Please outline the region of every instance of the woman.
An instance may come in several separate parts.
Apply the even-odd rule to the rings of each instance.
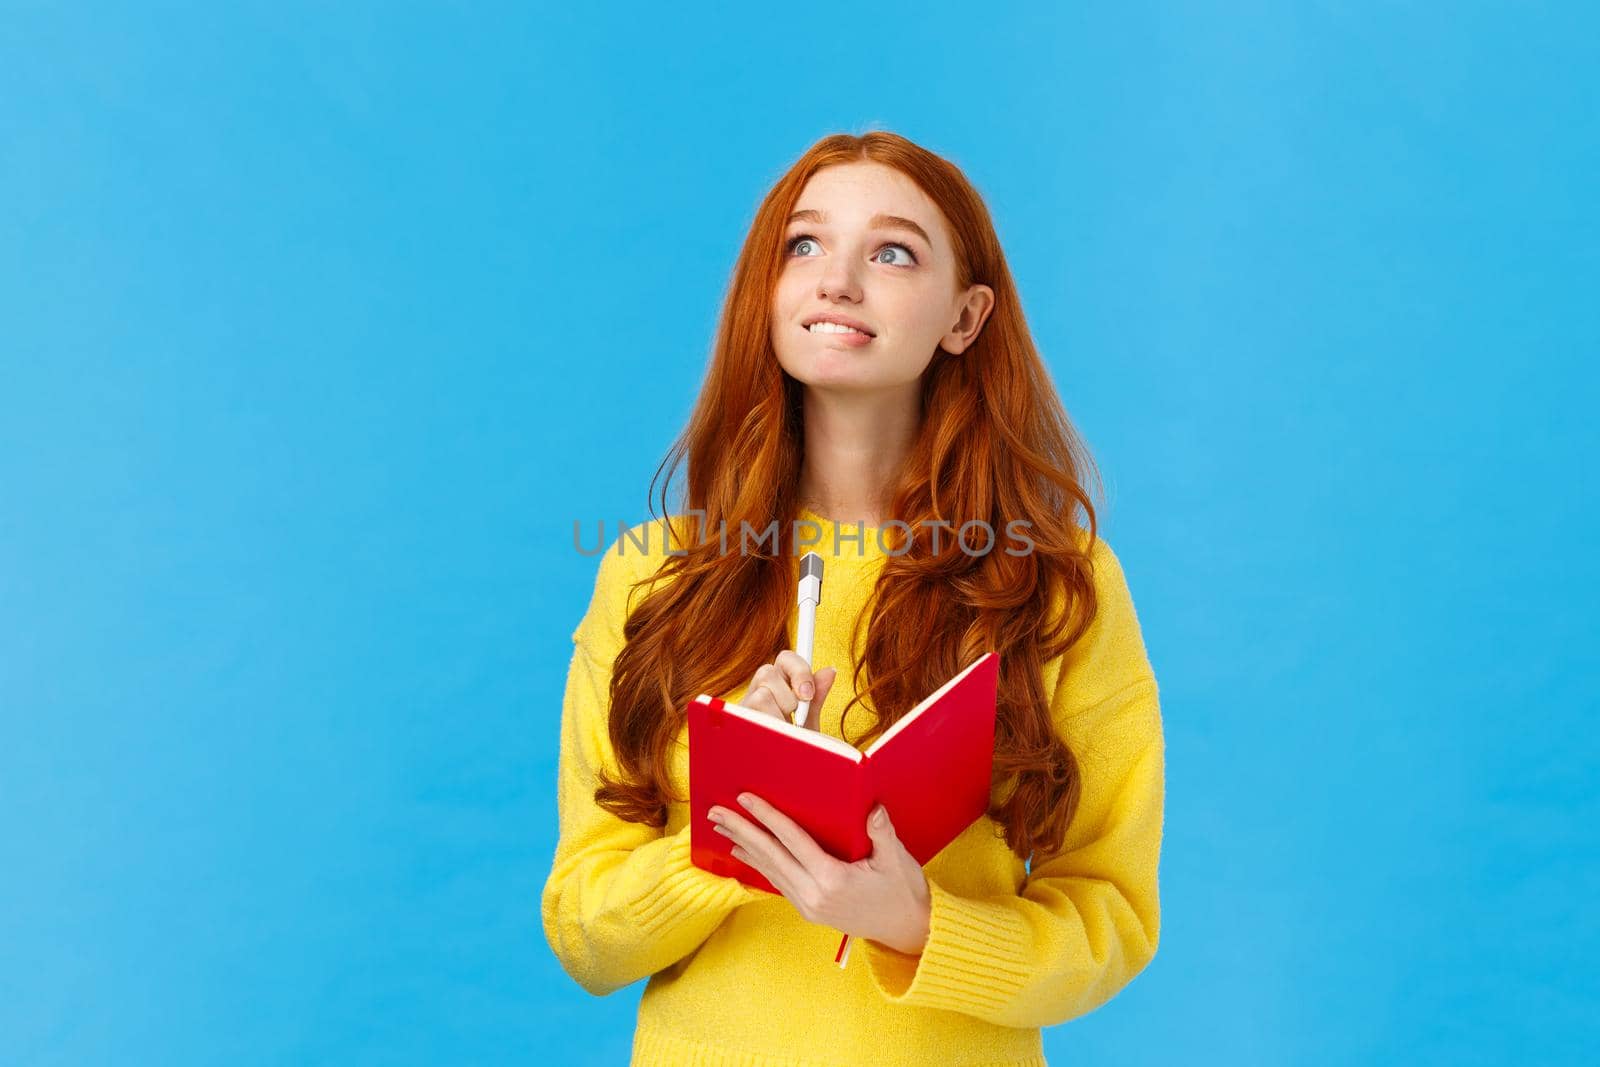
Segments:
[[[545,934],[567,973],[597,996],[647,977],[633,1043],[634,1064],[1044,1064],[1040,1031],[1106,1003],[1154,957],[1160,932],[1157,878],[1164,799],[1164,749],[1156,685],[1122,569],[1102,539],[1079,475],[1091,466],[1034,348],[994,230],[978,194],[953,165],[891,132],[826,137],[806,153],[764,199],[739,259],[702,394],[669,461],[689,460],[686,505],[673,519],[635,525],[601,557],[593,599],[577,629],[563,712],[558,788],[560,837],[542,901]],[[1001,657],[990,811],[923,867],[902,848],[889,818],[869,828],[874,855],[851,865],[828,856],[787,816],[754,797],[743,810],[712,812],[739,851],[782,895],[704,871],[690,862],[685,705],[702,691],[783,716],[811,698],[809,726],[861,747],[987,649]],[[807,546],[825,556],[825,592],[817,612],[812,670],[795,652],[797,557]],[[854,935],[844,970],[833,961],[840,933]]]

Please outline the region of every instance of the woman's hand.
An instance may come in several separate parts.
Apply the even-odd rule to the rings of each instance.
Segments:
[[[786,649],[780,652],[773,663],[763,665],[756,670],[743,697],[737,703],[791,722],[800,699],[811,699],[805,728],[819,730],[821,707],[831,689],[837,673],[834,667],[825,667],[814,674],[803,658],[794,650]]]
[[[924,871],[899,840],[882,805],[868,821],[868,833],[875,846],[871,856],[848,864],[828,854],[794,821],[759,798],[745,792],[738,800],[761,825],[729,810],[714,806],[709,814],[717,829],[734,842],[733,856],[759,871],[794,905],[803,918],[853,936],[865,937],[909,955],[920,954],[929,936],[930,894]]]

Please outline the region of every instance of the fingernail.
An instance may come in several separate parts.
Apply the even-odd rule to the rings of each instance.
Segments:
[[[801,696],[806,699],[810,699],[814,694],[814,688],[812,682],[803,682],[801,685]]]
[[[880,806],[875,811],[873,818],[873,824],[881,829],[886,823],[886,813],[884,807]]]

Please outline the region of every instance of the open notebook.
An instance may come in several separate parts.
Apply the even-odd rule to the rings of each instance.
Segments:
[[[884,803],[900,841],[921,865],[927,862],[988,810],[991,786],[999,656],[989,650],[905,714],[863,752],[840,739],[704,693],[687,704],[692,862],[703,869],[769,892],[779,892],[761,872],[731,856],[732,840],[717,832],[706,817],[712,805],[735,811],[759,823],[736,802],[740,792],[754,793],[794,820],[827,852],[846,863],[866,858],[874,851],[866,822],[875,805]]]

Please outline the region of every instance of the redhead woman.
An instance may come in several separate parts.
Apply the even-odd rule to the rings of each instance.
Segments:
[[[1085,482],[1094,469],[1033,343],[989,213],[957,167],[896,134],[877,131],[827,137],[806,152],[763,199],[737,263],[701,393],[666,467],[660,517],[622,532],[600,557],[592,599],[576,628],[561,721],[558,779],[559,840],[541,901],[544,932],[563,968],[585,991],[602,996],[645,978],[633,1044],[633,1064],[766,1065],[1044,1065],[1041,1031],[1103,1006],[1151,962],[1159,940],[1158,870],[1164,803],[1164,748],[1157,687],[1120,560],[1101,537]],[[809,699],[807,726],[862,748],[987,649],[1001,659],[989,810],[923,866],[898,841],[893,810],[868,820],[873,855],[848,864],[822,850],[796,821],[757,795],[710,814],[739,857],[781,891],[765,892],[691,862],[685,705],[702,692],[785,718]],[[810,663],[796,653],[798,557],[807,550],[823,554],[826,579]],[[665,484],[686,459],[688,480],[678,508],[668,509]],[[834,962],[841,933],[853,939],[844,968]]]

